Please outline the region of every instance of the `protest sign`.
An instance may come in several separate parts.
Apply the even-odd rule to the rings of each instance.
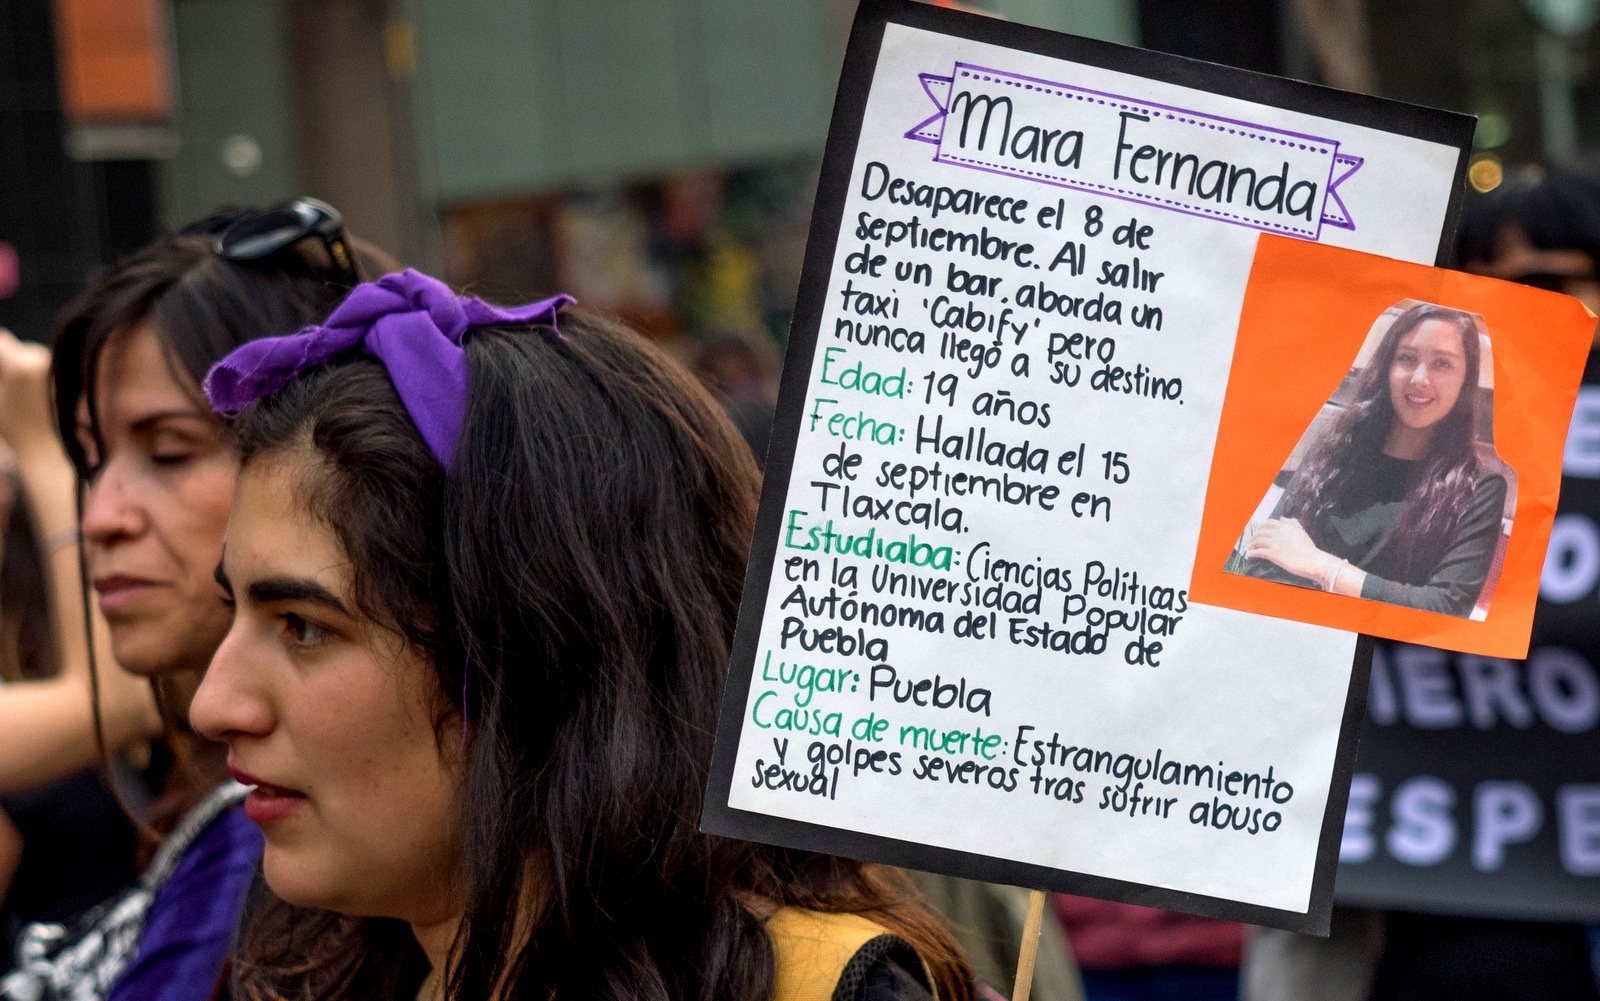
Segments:
[[[1600,669],[1600,641],[1594,626],[1600,600],[1600,366],[1590,365],[1567,438],[1559,511],[1543,569],[1529,657],[1518,661],[1398,644],[1379,644],[1374,658],[1370,695],[1346,817],[1335,896],[1350,905],[1502,918],[1591,921],[1600,916]]]
[[[1325,931],[1369,647],[1353,632],[1194,603],[1189,594],[1210,466],[1257,239],[1274,234],[1428,263],[1449,243],[1472,120],[897,0],[866,0],[852,30],[820,183],[703,820],[707,831],[1000,882],[1086,894],[1310,931]]]

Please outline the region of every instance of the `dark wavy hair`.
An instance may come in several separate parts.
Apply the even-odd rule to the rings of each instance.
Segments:
[[[1420,473],[1404,498],[1394,530],[1386,546],[1403,569],[1403,583],[1422,584],[1443,557],[1468,508],[1480,472],[1474,445],[1480,353],[1476,322],[1469,313],[1432,304],[1413,305],[1395,319],[1355,385],[1350,402],[1326,435],[1314,446],[1288,485],[1283,510],[1285,517],[1297,518],[1319,546],[1331,534],[1330,517],[1350,511],[1350,496],[1382,452],[1395,415],[1389,387],[1389,375],[1401,340],[1430,319],[1449,323],[1461,332],[1466,371],[1461,390],[1451,411],[1434,426]]]
[[[212,250],[213,237],[246,210],[218,211],[123,258],[99,273],[59,317],[53,343],[52,376],[58,432],[70,458],[82,477],[90,472],[77,431],[77,405],[88,402],[91,434],[98,438],[97,388],[100,356],[113,338],[147,320],[159,340],[175,377],[205,403],[198,390],[209,368],[243,342],[291,332],[325,317],[351,290],[312,239],[256,261],[233,261],[218,257]],[[392,258],[369,244],[351,237],[351,247],[364,274],[371,279],[399,268]]]
[[[754,1001],[769,996],[775,970],[762,904],[866,913],[917,947],[945,1001],[972,1001],[972,974],[954,941],[893,871],[845,859],[704,835],[698,824],[760,482],[751,453],[715,402],[687,371],[629,329],[569,308],[550,326],[475,328],[464,339],[471,372],[471,400],[450,478],[427,450],[378,361],[355,357],[304,375],[240,415],[235,436],[243,463],[269,453],[301,455],[307,514],[331,530],[354,565],[353,598],[364,615],[398,633],[435,665],[440,742],[464,740],[462,877],[466,902],[447,983],[450,997]],[[384,999],[414,996],[429,966],[404,923],[293,907],[259,886],[240,931],[234,995],[242,999]]]

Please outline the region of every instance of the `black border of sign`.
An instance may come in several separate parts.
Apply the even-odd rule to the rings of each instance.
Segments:
[[[1474,118],[1325,88],[1292,80],[1061,34],[907,0],[862,0],[850,35],[823,160],[767,463],[761,505],[750,557],[701,825],[709,833],[959,875],[980,880],[1087,895],[1318,934],[1327,934],[1340,838],[1370,669],[1372,638],[1358,637],[1307,913],[1278,909],[975,854],[730,808],[727,804],[768,591],[827,286],[848,193],[864,111],[886,25],[890,22],[1090,65],[1460,148],[1456,181],[1439,243],[1438,262],[1444,264],[1461,208]]]

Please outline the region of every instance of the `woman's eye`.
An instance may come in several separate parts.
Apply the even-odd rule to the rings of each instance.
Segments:
[[[174,449],[157,449],[151,453],[150,458],[153,464],[160,466],[178,466],[194,457],[193,450]]]
[[[309,647],[318,645],[325,639],[325,633],[322,627],[299,616],[292,613],[285,613],[283,619],[287,630],[296,645]]]

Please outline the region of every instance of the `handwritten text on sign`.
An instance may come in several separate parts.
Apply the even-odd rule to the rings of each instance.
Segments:
[[[871,854],[822,830],[893,840],[898,847],[877,857],[952,872],[946,856],[913,856],[911,845],[1141,885],[1137,898],[1218,913],[1218,900],[1306,915],[1321,845],[1334,762],[1355,650],[1354,635],[1193,603],[1188,592],[1210,464],[1245,287],[1260,231],[1292,232],[1412,259],[1431,260],[1449,203],[1459,150],[1399,134],[890,22],[883,33],[857,135],[836,141],[836,237],[802,293],[787,379],[776,430],[794,449],[775,448],[757,544],[766,572],[759,617],[742,620],[737,747],[723,779],[730,832],[765,838],[757,817],[812,824],[811,848]],[[787,827],[771,839],[802,844]]]
[[[1323,223],[1352,230],[1356,227],[1336,189],[1362,165],[1363,158],[1340,152],[1338,141],[958,62],[950,76],[918,75],[938,111],[906,133],[907,137],[938,145],[937,161],[1075,188],[1290,235],[1316,238]]]

